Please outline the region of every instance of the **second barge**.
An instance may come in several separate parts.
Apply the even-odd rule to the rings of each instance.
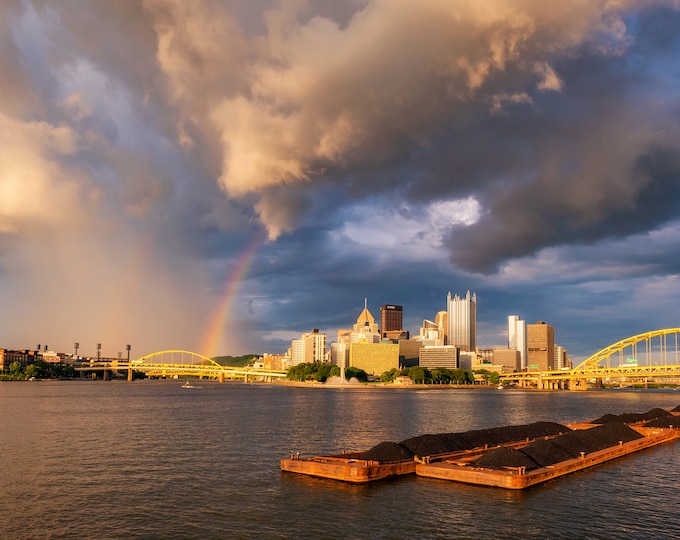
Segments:
[[[644,437],[627,442],[620,441],[618,445],[587,454],[584,451],[580,457],[556,463],[556,464],[528,471],[525,467],[505,467],[501,469],[492,469],[474,466],[471,458],[447,459],[433,463],[420,463],[416,465],[416,474],[419,476],[453,481],[484,486],[499,487],[509,489],[522,489],[639,451],[680,438],[680,430],[673,428],[652,428],[634,427]]]

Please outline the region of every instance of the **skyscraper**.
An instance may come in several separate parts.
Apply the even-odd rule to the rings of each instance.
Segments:
[[[471,294],[469,289],[464,299],[456,295],[453,298],[450,291],[447,297],[447,321],[448,325],[447,338],[447,345],[453,345],[460,348],[460,350],[474,352],[476,349],[476,294]]]
[[[380,310],[381,316],[380,330],[382,338],[391,337],[395,334],[398,336],[402,331],[403,319],[403,307],[399,305],[382,305]]]
[[[520,352],[520,369],[526,369],[527,365],[527,336],[526,321],[521,320],[518,315],[508,316],[508,348],[516,350]]]
[[[324,362],[326,359],[326,333],[320,333],[318,329],[313,329],[312,333],[304,333],[301,337],[304,343],[304,362]]]
[[[554,349],[555,345],[554,338],[554,328],[550,325],[542,321],[538,321],[534,324],[527,325],[527,367],[529,371],[536,370],[553,370],[555,357]]]

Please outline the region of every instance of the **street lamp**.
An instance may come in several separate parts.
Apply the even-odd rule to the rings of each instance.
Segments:
[[[101,343],[97,343],[97,347],[96,345],[97,351],[97,360],[99,363],[101,356]]]
[[[131,346],[129,343],[127,346],[126,344],[127,356],[127,361],[129,365],[130,360],[130,356]]]
[[[79,342],[75,342],[74,344],[74,348],[75,352],[74,355],[76,359],[78,356]]]

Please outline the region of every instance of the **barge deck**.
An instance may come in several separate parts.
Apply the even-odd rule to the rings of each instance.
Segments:
[[[447,480],[484,486],[499,487],[509,489],[522,489],[581,470],[661,444],[680,438],[680,430],[667,428],[633,428],[645,437],[627,442],[573,459],[535,470],[527,471],[522,467],[508,467],[502,470],[479,468],[470,465],[471,459],[445,460],[433,463],[419,463],[416,467],[416,475],[424,477]]]

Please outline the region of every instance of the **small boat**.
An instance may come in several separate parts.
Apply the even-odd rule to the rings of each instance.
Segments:
[[[506,388],[505,387],[503,384],[499,384],[497,387],[498,390],[502,390]]]
[[[191,385],[187,380],[182,386],[182,388],[195,388],[195,386]]]

